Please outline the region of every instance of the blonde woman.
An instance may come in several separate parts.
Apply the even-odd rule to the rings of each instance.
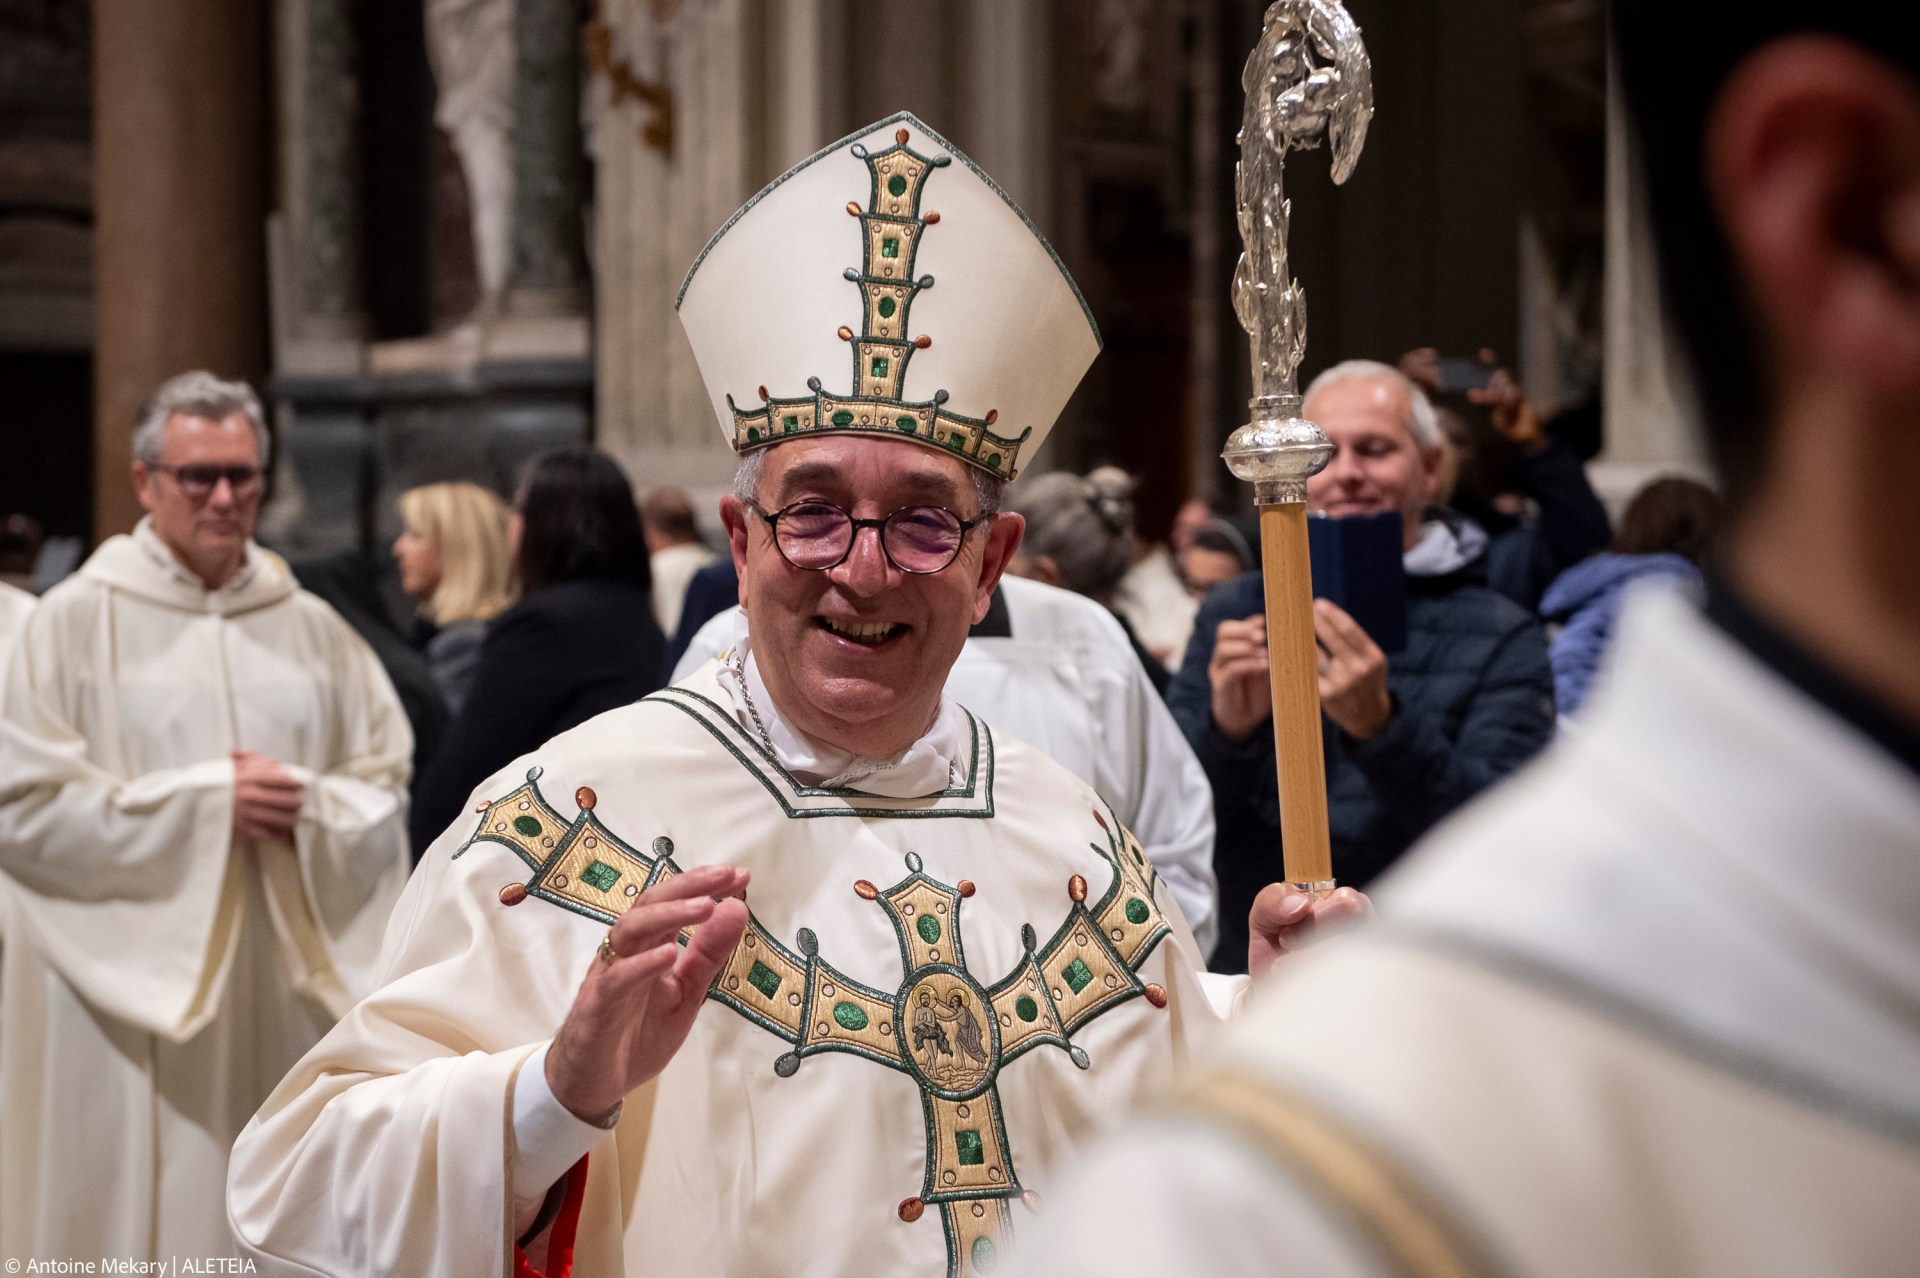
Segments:
[[[458,716],[472,682],[487,623],[512,602],[506,505],[495,493],[469,482],[447,482],[410,489],[398,498],[403,528],[392,547],[404,591],[418,602],[420,616],[433,628],[424,648],[433,676],[444,696],[451,716]]]

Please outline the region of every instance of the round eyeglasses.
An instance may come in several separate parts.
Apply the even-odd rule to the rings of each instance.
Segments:
[[[756,504],[747,503],[768,525],[781,556],[796,569],[826,571],[847,560],[860,528],[876,528],[882,550],[889,562],[901,572],[922,575],[940,572],[956,560],[968,531],[991,516],[965,520],[943,507],[928,505],[903,507],[880,519],[856,519],[842,507],[816,500],[800,500],[770,514]]]

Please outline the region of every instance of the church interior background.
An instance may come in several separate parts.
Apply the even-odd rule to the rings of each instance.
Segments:
[[[44,540],[72,555],[138,517],[126,472],[132,410],[165,377],[195,365],[254,380],[272,406],[279,456],[262,538],[292,553],[382,548],[394,532],[394,495],[420,482],[469,477],[505,490],[523,459],[550,445],[589,438],[619,457],[642,490],[667,482],[715,495],[731,474],[671,302],[699,247],[753,190],[823,145],[897,108],[914,111],[997,176],[1050,239],[1089,299],[1106,345],[1036,466],[1118,464],[1139,475],[1142,531],[1159,538],[1187,496],[1247,500],[1217,461],[1221,443],[1246,412],[1246,341],[1228,306],[1240,66],[1259,31],[1261,0],[0,0],[0,433],[0,572],[28,573]],[[1295,266],[1313,304],[1306,376],[1338,358],[1497,349],[1546,412],[1588,424],[1596,483],[1616,500],[1657,470],[1697,469],[1679,393],[1665,382],[1621,129],[1610,115],[1601,0],[1351,0],[1373,58],[1378,110],[1364,166],[1336,189],[1320,156],[1289,166]]]

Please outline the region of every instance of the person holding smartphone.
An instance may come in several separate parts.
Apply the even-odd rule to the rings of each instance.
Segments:
[[[1430,505],[1442,460],[1438,426],[1427,396],[1397,368],[1357,359],[1331,367],[1310,384],[1305,412],[1325,429],[1336,450],[1328,467],[1308,482],[1309,510],[1334,517],[1398,512],[1403,520],[1408,643],[1391,658],[1344,610],[1325,598],[1315,602],[1334,870],[1342,883],[1362,888],[1443,817],[1533,757],[1549,741],[1554,725],[1553,681],[1544,632],[1534,615],[1486,585],[1486,535],[1477,525]],[[1198,614],[1193,638],[1169,693],[1169,704],[1212,783],[1218,828],[1214,866],[1220,883],[1222,932],[1214,962],[1224,970],[1236,967],[1252,895],[1281,873],[1281,846],[1261,577],[1253,571],[1213,590]]]

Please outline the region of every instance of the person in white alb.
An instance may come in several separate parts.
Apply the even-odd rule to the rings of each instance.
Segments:
[[[245,386],[190,373],[164,385],[143,413],[132,442],[134,482],[148,514],[131,536],[110,537],[74,575],[49,591],[22,628],[0,692],[0,872],[4,877],[6,958],[0,996],[0,1254],[23,1263],[118,1257],[149,1264],[234,1255],[221,1192],[231,1142],[275,1082],[368,987],[381,936],[408,869],[403,807],[412,741],[400,704],[374,655],[333,610],[297,588],[285,563],[251,542],[268,442],[257,400]]]
[[[1014,1272],[1161,1278],[1198,1273],[1326,1278],[1498,1274],[1521,1278],[1897,1278],[1920,1264],[1920,604],[1920,178],[1920,48],[1897,9],[1756,3],[1718,10],[1674,40],[1671,6],[1620,0],[1612,8],[1623,97],[1639,135],[1666,310],[1688,355],[1731,518],[1701,605],[1659,589],[1627,602],[1614,649],[1575,734],[1420,847],[1380,892],[1378,923],[1306,957],[1258,997],[1217,1058],[1080,1171]],[[1150,1179],[1165,1187],[1152,1212],[1114,1213],[1113,1200]]]
[[[1218,933],[1218,898],[1213,867],[1214,823],[1211,795],[1203,770],[1111,613],[1088,598],[1041,582],[1003,575],[986,618],[972,628],[948,678],[945,694],[999,730],[1037,748],[1095,788],[1133,832],[1178,903],[1203,953],[1211,955]],[[699,630],[672,675],[677,682],[735,644],[742,617],[737,607],[719,614]]]
[[[33,595],[4,583],[0,583],[0,670],[4,670],[5,662],[37,601]]]
[[[948,672],[1022,534],[1019,518],[997,513],[1001,486],[1039,443],[1099,346],[1074,285],[1006,196],[936,133],[903,113],[818,153],[754,198],[696,260],[678,306],[723,429],[742,461],[722,509],[749,623],[739,644],[674,686],[564,733],[481,785],[468,812],[429,849],[397,913],[378,989],[286,1078],[236,1145],[228,1192],[234,1228],[264,1273],[379,1275],[975,1275],[994,1271],[1049,1191],[1053,1163],[1210,1038],[1242,987],[1210,973],[1176,902],[1112,807],[1075,775],[944,697]],[[1278,886],[1256,903],[1253,968],[1266,968],[1310,926],[1365,908],[1353,893],[1317,902]]]

